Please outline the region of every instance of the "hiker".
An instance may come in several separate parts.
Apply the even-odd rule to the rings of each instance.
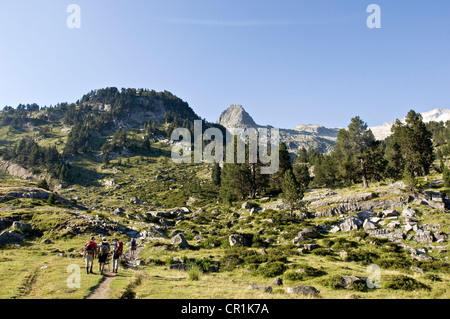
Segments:
[[[131,258],[135,258],[135,253],[137,246],[136,240],[133,238],[132,237],[131,244]]]
[[[119,239],[115,238],[113,240],[113,250],[112,265],[112,269],[113,273],[117,273],[118,268],[119,264],[119,259],[122,254],[123,250],[123,242],[117,240]]]
[[[90,241],[85,244],[84,251],[84,256],[86,263],[86,273],[89,274],[89,273],[93,273],[92,269],[93,267],[94,259],[97,253],[97,243],[95,242],[95,238],[93,235],[90,239]]]
[[[104,236],[101,243],[98,247],[99,264],[100,274],[103,275],[104,267],[109,255],[110,248],[110,244],[107,242],[107,238],[105,237]]]

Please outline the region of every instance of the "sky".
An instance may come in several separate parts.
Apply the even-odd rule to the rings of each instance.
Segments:
[[[108,0],[14,0],[7,0],[0,5],[0,107],[7,105],[15,107],[20,103],[37,103],[42,106],[65,102],[75,102],[91,90],[107,87],[144,88],[171,92],[189,104],[198,115],[213,123],[230,104],[241,104],[258,124],[291,129],[299,124],[317,124],[329,127],[347,127],[352,117],[359,115],[370,127],[404,117],[411,108],[420,113],[436,108],[450,108],[450,1],[386,0],[175,0],[136,0],[130,1]],[[370,14],[366,10],[369,4],[377,4],[381,10],[381,28],[368,28],[366,21]],[[80,7],[80,28],[68,28],[67,21],[72,12],[65,12],[71,3]]]

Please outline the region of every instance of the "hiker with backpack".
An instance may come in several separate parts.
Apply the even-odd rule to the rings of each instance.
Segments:
[[[119,264],[119,259],[123,252],[123,242],[117,240],[119,239],[115,238],[113,240],[113,250],[112,265],[112,269],[113,273],[117,273],[118,268]]]
[[[93,271],[92,270],[95,256],[97,253],[97,243],[95,243],[95,238],[93,235],[90,239],[90,241],[85,244],[84,251],[84,256],[86,263],[86,274],[93,273]]]
[[[100,274],[103,275],[104,267],[107,261],[109,254],[110,249],[110,245],[107,241],[107,238],[105,237],[104,236],[100,245],[98,245],[98,249],[99,263]]]
[[[131,252],[130,250],[131,254],[131,258],[135,258],[135,253],[137,246],[137,244],[135,238],[132,238],[131,243],[131,250],[130,248]]]

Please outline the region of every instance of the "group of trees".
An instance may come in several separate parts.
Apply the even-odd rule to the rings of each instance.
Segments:
[[[222,200],[229,203],[250,198],[272,194],[279,194],[281,193],[290,211],[296,208],[299,201],[303,196],[304,191],[308,185],[311,179],[307,166],[303,164],[293,164],[290,156],[285,144],[281,142],[276,149],[269,149],[269,152],[278,152],[278,171],[273,174],[262,174],[260,169],[264,166],[259,159],[254,163],[250,163],[248,152],[249,151],[248,144],[246,144],[246,154],[244,163],[238,163],[235,153],[235,159],[232,163],[225,162],[221,167],[218,163],[214,163],[211,174],[212,181],[219,189],[219,193]],[[237,138],[235,136],[235,144]]]
[[[432,133],[423,121],[422,116],[411,110],[407,115],[404,123],[397,120],[391,129],[392,133],[385,141],[377,141],[365,122],[358,116],[352,118],[348,127],[339,131],[335,148],[330,154],[324,154],[312,149],[307,150],[303,146],[292,161],[285,146],[282,142],[275,151],[279,152],[279,171],[269,176],[260,174],[261,163],[252,164],[248,163],[248,158],[245,163],[224,163],[222,169],[216,162],[212,170],[212,182],[220,188],[220,195],[223,200],[230,202],[267,194],[280,194],[284,200],[288,210],[294,210],[303,196],[303,191],[312,183],[315,187],[344,185],[349,186],[356,183],[361,183],[364,187],[368,187],[369,183],[388,179],[404,179],[406,184],[414,186],[415,177],[429,174],[435,157]],[[447,136],[446,126],[437,130],[439,134]],[[450,172],[446,169],[447,177],[450,185]]]
[[[22,139],[16,144],[9,148],[3,149],[0,155],[6,160],[9,160],[31,170],[32,172],[36,172],[38,168],[44,169],[53,177],[65,181],[70,181],[71,178],[70,173],[70,165],[65,162],[55,146],[45,147],[39,146],[33,139]]]
[[[316,157],[308,163],[314,166],[314,182],[316,186],[350,185],[356,183],[361,183],[367,188],[370,181],[376,182],[387,178],[398,179],[404,177],[428,175],[435,156],[431,133],[423,121],[422,116],[412,110],[408,114],[404,123],[397,120],[391,129],[392,133],[385,141],[377,141],[365,123],[358,117],[353,117],[348,127],[339,131],[335,148],[331,154]]]

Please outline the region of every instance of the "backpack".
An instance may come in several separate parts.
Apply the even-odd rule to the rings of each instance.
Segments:
[[[118,242],[116,246],[115,253],[116,255],[121,256],[123,252],[123,242]]]
[[[100,247],[100,250],[99,254],[100,256],[107,255],[109,251],[108,250],[108,244],[106,243],[102,243]]]
[[[89,254],[93,254],[95,249],[94,250],[94,245],[92,241],[87,242],[84,249],[85,253]]]
[[[136,246],[136,242],[134,238],[133,238],[131,242],[131,247],[135,247]]]

